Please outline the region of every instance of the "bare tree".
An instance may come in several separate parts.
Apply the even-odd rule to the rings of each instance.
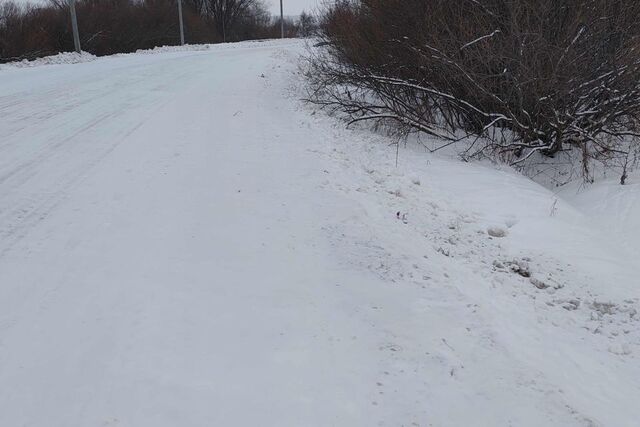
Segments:
[[[206,3],[206,12],[213,20],[223,40],[227,41],[229,35],[233,34],[235,27],[241,20],[249,15],[257,9],[264,8],[261,2],[257,0],[204,0]]]
[[[309,37],[313,35],[317,28],[317,25],[315,17],[305,11],[300,14],[298,26],[299,24],[299,35],[302,37]]]
[[[127,52],[164,45],[174,45],[180,42],[175,0],[77,0],[76,6],[83,50],[99,55]],[[0,62],[29,59],[73,49],[67,0],[49,0],[47,4],[22,5],[0,0]],[[221,20],[226,22],[226,40],[242,40],[275,37],[275,32],[271,17],[263,3],[257,0],[245,1],[241,4],[230,2],[221,6],[225,15],[217,22],[209,11],[211,0],[187,0],[184,5],[184,17],[188,43],[213,43],[222,41]]]

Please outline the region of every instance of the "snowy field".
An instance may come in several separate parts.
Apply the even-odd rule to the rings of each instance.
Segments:
[[[296,61],[304,46],[294,40],[96,58],[90,57],[48,62],[79,62],[69,64],[5,66],[0,70],[0,426],[76,427],[97,426],[630,426],[640,426],[640,180],[636,177],[624,188],[605,182],[586,189],[574,184],[553,192],[505,168],[435,156],[412,144],[400,150],[398,166],[390,139],[363,129],[345,130],[344,124],[298,101],[303,95]]]

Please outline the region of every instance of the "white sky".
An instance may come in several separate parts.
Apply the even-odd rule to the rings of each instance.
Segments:
[[[315,11],[317,4],[319,4],[319,0],[283,0],[284,15],[298,15],[304,10],[311,12]],[[270,9],[274,15],[279,15],[279,0],[267,0],[267,4],[270,4],[271,8]]]
[[[326,0],[283,0],[284,14],[288,16],[298,16],[304,9],[308,12],[314,12],[316,9],[318,4]],[[279,0],[265,0],[266,3],[270,8],[273,15],[279,15]],[[13,0],[19,3],[43,3],[47,0]]]

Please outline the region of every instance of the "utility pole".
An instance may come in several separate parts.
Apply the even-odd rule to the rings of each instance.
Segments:
[[[283,0],[280,0],[280,8],[281,26],[281,38],[284,38],[284,24],[283,5]]]
[[[75,0],[69,0],[69,5],[71,18],[73,37],[75,50],[77,53],[81,53],[81,46],[79,36],[78,26],[77,22],[75,4]]]
[[[182,0],[177,0],[178,5],[179,25],[180,33],[181,45],[185,45],[184,28],[183,19],[182,4]]]

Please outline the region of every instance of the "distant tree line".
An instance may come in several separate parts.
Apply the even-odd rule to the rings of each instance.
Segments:
[[[104,55],[131,52],[163,45],[175,45],[180,43],[177,3],[173,0],[77,0],[76,6],[82,49],[96,55]],[[22,6],[10,1],[0,1],[0,62],[28,59],[74,50],[68,5],[65,0],[51,0],[45,5],[32,5]],[[280,38],[280,20],[271,16],[262,0],[184,0],[183,5],[186,42],[190,44],[228,42],[252,39]],[[310,15],[302,14],[305,21],[304,28],[291,18],[284,18],[285,37],[295,37],[308,30]]]
[[[593,168],[616,167],[623,182],[638,159],[640,132],[640,0],[339,0],[326,9],[321,18],[320,43],[309,59],[310,99],[334,111],[344,112],[352,123],[369,121],[407,133],[416,132],[432,136],[438,147],[459,145],[465,158],[484,155],[521,167],[534,160],[554,163],[549,159],[562,155],[574,160],[588,180],[593,176]]]

